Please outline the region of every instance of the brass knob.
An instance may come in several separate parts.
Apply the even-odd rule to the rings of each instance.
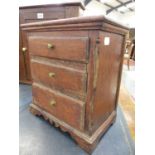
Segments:
[[[47,47],[49,48],[47,49],[51,49],[55,47],[53,46],[55,45],[48,43]]]
[[[55,100],[51,100],[49,104],[49,105],[53,107],[54,106],[56,105],[56,101]]]
[[[55,77],[55,73],[51,72],[47,74],[49,75],[47,76],[51,77]]]
[[[26,52],[27,50],[26,46],[25,48],[24,46],[22,49],[22,52]]]

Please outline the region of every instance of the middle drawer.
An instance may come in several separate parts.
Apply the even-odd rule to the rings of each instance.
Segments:
[[[48,64],[39,62],[36,61],[31,59],[31,68],[33,80],[35,82],[41,83],[48,87],[56,89],[70,96],[83,100],[85,99],[86,91],[87,79],[87,75],[86,71],[82,70],[72,69],[74,68],[66,67],[61,65],[49,63]]]

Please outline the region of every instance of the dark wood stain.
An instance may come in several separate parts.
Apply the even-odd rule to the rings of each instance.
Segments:
[[[54,123],[56,127],[60,127],[64,131],[69,132],[79,145],[89,153],[93,151],[102,136],[109,127],[115,122],[116,116],[117,101],[118,97],[121,77],[123,54],[125,41],[128,30],[127,28],[107,19],[103,16],[97,16],[95,17],[82,17],[49,21],[45,21],[34,23],[21,25],[22,31],[27,32],[27,41],[30,53],[32,75],[33,81],[33,102],[30,106],[30,111],[35,115],[42,115],[45,119],[50,121],[51,124]],[[47,47],[48,42],[53,43],[55,48],[49,50]],[[48,78],[48,72],[55,72],[55,78]],[[55,100],[58,106],[51,107],[50,102],[51,100]],[[110,44],[105,45],[104,41],[107,36],[110,40]]]
[[[34,37],[37,35],[33,34],[34,35],[29,37],[29,51],[31,55],[35,55],[52,58],[56,58],[65,60],[80,61],[84,62],[87,61],[88,45],[88,38],[86,37],[66,37],[62,35],[61,37],[56,37],[46,36],[46,34],[42,33],[41,36]],[[48,44],[50,44],[54,46],[54,47],[49,49],[48,46]],[[78,48],[75,48],[75,46],[78,46]]]

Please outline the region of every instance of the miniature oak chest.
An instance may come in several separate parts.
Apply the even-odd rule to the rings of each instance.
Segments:
[[[127,28],[109,20],[102,16],[97,16],[93,17],[80,17],[32,23],[24,24],[21,25],[22,30],[26,31],[27,37],[28,49],[30,53],[31,72],[33,81],[32,87],[33,95],[33,102],[30,106],[30,111],[36,115],[42,115],[47,120],[48,120],[57,127],[61,127],[61,130],[69,132],[70,134],[80,146],[88,152],[92,152],[101,137],[110,126],[110,125],[114,123],[116,116],[116,110],[120,84],[124,49],[126,34],[128,30]]]

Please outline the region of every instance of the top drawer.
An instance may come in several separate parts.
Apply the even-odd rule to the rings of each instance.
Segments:
[[[85,62],[87,61],[88,53],[88,45],[89,41],[88,37],[55,37],[49,36],[46,34],[47,35],[39,36],[30,36],[28,37],[29,45],[29,50],[30,54],[35,55],[52,58],[56,58],[59,59],[76,61]]]

